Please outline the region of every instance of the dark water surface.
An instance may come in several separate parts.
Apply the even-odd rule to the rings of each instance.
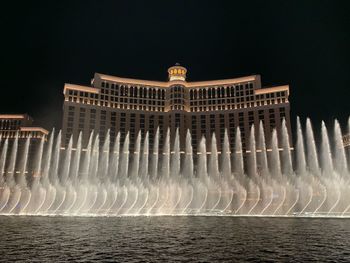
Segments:
[[[136,262],[172,262],[176,261],[209,262],[224,261],[228,262],[247,261],[254,262],[267,261],[290,262],[324,261],[343,262],[350,262],[350,219],[275,218],[219,217],[136,217],[107,218],[103,217],[98,218],[70,217],[24,217],[0,216],[0,262],[19,261],[35,261],[56,262],[69,261],[82,262],[97,261]]]

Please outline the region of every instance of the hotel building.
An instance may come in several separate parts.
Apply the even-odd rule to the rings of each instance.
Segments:
[[[23,150],[26,142],[29,138],[28,160],[27,165],[27,173],[33,173],[33,161],[36,156],[37,150],[40,143],[42,139],[46,140],[49,132],[45,128],[33,126],[33,119],[27,114],[0,114],[0,152],[4,148],[5,142],[7,139],[8,147],[5,166],[7,168],[10,158],[10,157],[16,136],[18,138],[17,145],[17,152],[21,154],[17,156],[16,165],[16,173],[19,173],[18,169],[18,165],[23,161],[24,156],[22,156]]]
[[[45,139],[48,134],[47,130],[41,127],[33,127],[33,121],[32,117],[27,114],[0,114],[0,136],[3,140],[7,138],[11,140],[15,138],[18,134],[19,139],[25,139],[29,137],[34,140],[40,139],[44,137]]]
[[[72,135],[75,141],[81,131],[85,147],[92,129],[99,134],[102,144],[109,129],[112,142],[119,131],[122,144],[127,133],[129,133],[131,148],[136,138],[140,130],[143,138],[148,131],[151,145],[158,127],[160,132],[159,147],[162,149],[167,129],[170,130],[171,141],[174,140],[176,128],[179,130],[180,147],[184,149],[187,128],[191,131],[193,149],[196,150],[202,135],[209,139],[215,131],[219,149],[224,137],[225,128],[227,130],[231,146],[233,149],[236,127],[240,129],[242,138],[243,148],[246,149],[249,137],[250,129],[253,124],[257,127],[262,120],[268,144],[272,129],[280,130],[282,119],[286,120],[287,128],[290,133],[290,125],[289,86],[285,85],[266,88],[261,88],[260,75],[254,75],[229,79],[189,82],[186,79],[187,69],[178,64],[168,69],[168,81],[155,81],[125,78],[96,73],[89,86],[70,84],[65,84],[63,93],[64,97],[62,132],[62,142],[63,146],[67,145]]]

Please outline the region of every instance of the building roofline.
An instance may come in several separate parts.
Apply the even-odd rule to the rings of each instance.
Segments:
[[[243,77],[217,80],[201,81],[190,82],[178,80],[174,81],[157,81],[137,79],[127,78],[108,75],[99,73],[95,73],[95,78],[98,77],[103,80],[113,81],[123,83],[135,85],[153,86],[160,87],[169,87],[177,84],[182,85],[186,87],[201,87],[206,86],[225,85],[234,84],[243,82],[254,81],[261,77],[258,75],[252,75]]]
[[[63,93],[65,94],[67,89],[73,90],[82,91],[93,93],[97,93],[96,94],[100,93],[100,90],[96,88],[80,85],[73,84],[67,83],[65,83]]]
[[[255,94],[263,94],[282,91],[287,91],[287,92],[289,96],[289,85],[280,85],[282,86],[277,86],[265,88],[264,87],[260,89],[257,89],[255,90]]]
[[[0,114],[0,119],[26,119],[28,116],[31,120],[32,118],[27,114]]]
[[[48,135],[49,133],[49,131],[41,127],[20,127],[19,130],[22,131],[30,131],[28,132],[34,131],[38,131],[43,133],[44,134]]]

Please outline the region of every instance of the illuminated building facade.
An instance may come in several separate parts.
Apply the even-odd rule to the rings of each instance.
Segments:
[[[225,129],[227,130],[231,147],[234,147],[234,140],[237,126],[240,130],[244,149],[246,150],[250,129],[253,124],[257,127],[262,120],[268,142],[273,128],[280,130],[282,119],[286,120],[287,128],[290,133],[289,85],[266,88],[261,88],[260,75],[255,75],[230,79],[192,82],[186,82],[187,69],[178,64],[168,69],[168,81],[154,81],[124,78],[95,73],[90,86],[64,84],[64,98],[62,132],[62,142],[63,146],[67,145],[72,135],[75,141],[81,131],[83,143],[86,145],[92,130],[99,134],[102,144],[109,129],[112,143],[118,132],[120,132],[121,144],[129,132],[131,148],[140,130],[143,140],[147,131],[149,134],[150,146],[154,143],[153,139],[158,128],[160,133],[159,148],[162,149],[164,143],[166,132],[169,128],[172,143],[178,128],[181,149],[184,149],[186,133],[189,129],[191,133],[193,149],[197,149],[200,140],[204,135],[208,140],[214,132],[218,143],[219,151],[224,138]]]
[[[27,140],[29,144],[28,152],[27,169],[26,173],[33,173],[33,168],[34,162],[33,162],[37,155],[37,151],[41,141],[46,140],[49,132],[45,129],[41,127],[37,127],[33,126],[33,119],[27,114],[0,114],[0,151],[1,153],[7,140],[7,148],[8,146],[7,156],[5,156],[5,167],[8,167],[11,156],[10,156],[15,142],[15,138],[17,138],[17,145],[16,152],[23,153],[24,148]],[[19,168],[23,162],[25,157],[19,155],[19,159],[15,161],[16,165],[15,170],[16,174],[20,173]]]
[[[3,140],[7,138],[12,139],[16,137],[17,133],[20,139],[25,139],[29,137],[34,140],[44,138],[48,135],[48,131],[41,127],[33,127],[33,119],[27,114],[0,114],[0,136]]]

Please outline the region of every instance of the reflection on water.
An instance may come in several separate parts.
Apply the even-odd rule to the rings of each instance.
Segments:
[[[350,220],[344,219],[279,218],[219,217],[122,217],[104,218],[82,217],[23,217],[1,216],[0,221],[0,261],[5,262],[12,260],[64,261],[77,261],[83,262],[95,260],[103,261],[152,262],[186,261],[199,262],[227,261],[228,262],[245,260],[255,262],[270,260],[279,261],[296,261],[303,262],[312,260],[317,261],[350,262]]]

